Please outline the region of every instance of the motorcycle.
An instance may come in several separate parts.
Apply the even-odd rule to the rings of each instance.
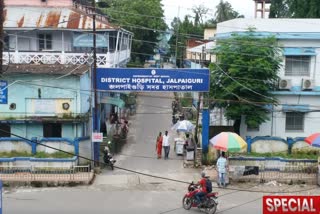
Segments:
[[[111,169],[114,170],[114,165],[116,161],[116,159],[115,161],[110,153],[109,147],[107,145],[104,149],[104,153],[103,151],[104,156],[103,159],[105,164],[110,166]],[[111,141],[109,141],[108,144],[111,144]]]
[[[218,203],[218,194],[217,192],[209,193],[205,196],[202,199],[202,203],[199,205],[196,200],[195,196],[200,190],[196,187],[199,185],[197,185],[192,182],[188,187],[188,191],[183,198],[183,208],[187,210],[191,209],[193,207],[198,207],[200,210],[209,214],[213,214],[216,212]]]

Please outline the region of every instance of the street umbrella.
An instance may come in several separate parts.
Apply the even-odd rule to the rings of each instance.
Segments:
[[[240,136],[235,133],[229,132],[222,132],[211,139],[210,138],[210,142],[213,146],[215,148],[222,151],[229,152],[236,152],[240,151],[247,146],[247,144]]]
[[[315,133],[309,136],[310,137],[305,138],[305,142],[306,142],[311,145],[315,147],[320,147],[320,133]]]
[[[187,120],[182,120],[184,121],[179,121],[170,129],[175,130],[181,132],[192,132],[192,130],[193,130],[195,126],[189,121]]]

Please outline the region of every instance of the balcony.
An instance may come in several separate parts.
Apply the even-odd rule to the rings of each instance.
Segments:
[[[71,64],[69,65],[86,64],[93,64],[93,54],[81,53],[77,53],[45,51],[39,52],[3,52],[3,65],[14,64],[60,64],[64,65]],[[130,57],[130,50],[128,49],[117,52],[109,52],[105,54],[97,54],[97,66],[106,68],[111,67],[117,67],[114,66],[128,61]]]

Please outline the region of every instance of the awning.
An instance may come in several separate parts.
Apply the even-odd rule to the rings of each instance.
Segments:
[[[285,112],[309,112],[311,110],[309,106],[310,105],[289,105],[285,104],[283,105],[282,106],[282,111]]]
[[[109,104],[115,105],[119,107],[119,108],[123,108],[125,106],[125,102],[119,98],[104,96],[103,96],[100,101],[100,103]]]
[[[316,55],[316,53],[315,48],[284,48],[284,55],[287,56],[312,56]]]

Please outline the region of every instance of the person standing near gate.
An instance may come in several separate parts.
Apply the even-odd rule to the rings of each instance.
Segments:
[[[165,134],[162,139],[162,145],[164,149],[164,153],[165,153],[164,159],[168,159],[169,158],[170,146],[168,131],[165,131]]]
[[[157,136],[156,145],[156,149],[158,157],[158,159],[161,159],[162,147],[162,143],[163,139],[162,134],[160,131],[158,138]]]
[[[225,152],[222,152],[221,156],[218,158],[217,163],[216,162],[219,178],[219,186],[225,187],[226,185],[225,179],[226,179],[225,177],[227,173],[227,167],[228,169],[227,160],[225,157]]]

